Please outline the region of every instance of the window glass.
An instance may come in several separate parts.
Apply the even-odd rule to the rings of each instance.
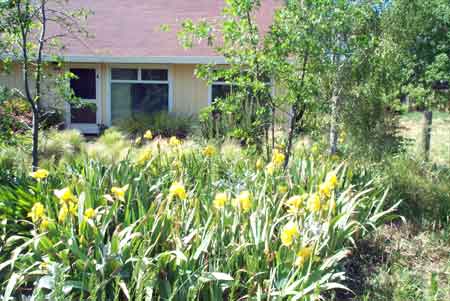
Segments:
[[[113,68],[111,71],[111,76],[112,80],[138,80],[138,70],[136,69],[129,69],[117,68]]]
[[[168,84],[151,84],[129,83],[111,83],[111,115],[112,123],[115,124],[125,119],[136,117],[143,114],[148,115],[158,112],[168,110],[168,94],[169,89]]]
[[[96,110],[95,106],[87,105],[84,106],[79,108],[77,108],[71,107],[71,123],[91,123],[96,124],[97,122]]]
[[[213,83],[212,88],[212,102],[216,101],[217,98],[224,99],[230,94],[231,90],[231,86],[229,85],[222,85],[224,84],[218,85],[214,85]]]
[[[74,74],[77,77],[70,80],[70,86],[74,92],[75,96],[83,99],[87,99],[91,100],[96,99],[96,69],[70,69],[70,72]]]
[[[142,69],[141,72],[141,79],[151,81],[151,80],[156,81],[167,81],[168,79],[168,72],[167,70],[159,69]]]

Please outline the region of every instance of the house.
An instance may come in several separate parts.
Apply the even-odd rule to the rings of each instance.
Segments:
[[[76,95],[84,101],[94,103],[96,107],[71,108],[70,104],[65,104],[66,116],[65,120],[67,128],[76,128],[85,133],[98,133],[100,125],[111,126],[137,112],[148,114],[158,111],[166,111],[178,114],[194,115],[225,91],[221,82],[210,85],[194,76],[195,65],[209,63],[226,64],[224,58],[219,56],[207,45],[196,46],[191,49],[184,49],[176,38],[182,20],[189,19],[196,21],[204,19],[213,20],[220,17],[225,0],[71,0],[66,4],[72,8],[88,8],[94,13],[87,18],[86,28],[92,37],[86,38],[67,36],[62,41],[64,48],[62,55],[65,63],[64,68],[75,74],[79,78],[70,82]],[[261,27],[269,27],[275,8],[280,5],[280,0],[262,0],[262,6],[255,17]],[[0,85],[21,86],[20,68],[16,67],[12,74],[0,76]],[[161,25],[168,25],[171,30],[165,31],[161,29]]]

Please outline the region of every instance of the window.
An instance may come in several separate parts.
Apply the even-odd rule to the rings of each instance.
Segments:
[[[117,69],[112,69],[112,72],[111,76],[112,80],[138,80],[138,70],[136,69],[121,69],[115,68]]]
[[[89,100],[96,99],[96,69],[70,69],[70,72],[74,74],[77,77],[70,80],[70,85],[74,92],[75,96],[79,98]]]
[[[78,69],[74,68],[69,70],[77,77],[70,80],[70,86],[73,91],[75,96],[85,101],[89,101],[96,100],[97,96],[96,85],[96,69]],[[89,123],[96,124],[97,120],[97,111],[94,105],[85,105],[80,107],[70,107],[70,113],[71,123]]]
[[[233,88],[233,84],[229,84],[231,83],[225,81],[225,79],[219,79],[215,81],[214,81],[211,86],[210,96],[210,100],[209,100],[211,104],[215,102],[218,99],[224,99],[232,92]],[[262,80],[269,86],[272,85],[271,80],[269,77],[265,76]]]
[[[232,90],[232,85],[222,80],[217,80],[219,81],[214,81],[212,85],[211,86],[211,103],[213,103],[218,99],[224,99],[230,94]]]
[[[113,68],[111,71],[111,120],[113,124],[126,119],[136,117],[142,115],[150,115],[157,112],[164,111],[168,111],[169,99],[169,90],[168,69],[129,69]]]

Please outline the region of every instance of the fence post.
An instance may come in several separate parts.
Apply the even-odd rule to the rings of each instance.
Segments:
[[[423,136],[422,140],[423,148],[423,153],[424,159],[425,161],[429,161],[430,155],[431,139],[432,121],[432,111],[426,111],[428,110],[424,111],[423,130]]]

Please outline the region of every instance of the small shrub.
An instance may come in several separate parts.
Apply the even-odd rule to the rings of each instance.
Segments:
[[[376,169],[379,174],[377,177],[379,184],[390,188],[390,197],[394,200],[403,199],[402,205],[399,208],[399,213],[403,215],[408,219],[419,222],[423,219],[440,223],[444,223],[450,221],[450,169],[447,167],[439,166],[423,162],[407,155],[398,155],[386,159],[383,163],[378,165]]]
[[[27,102],[21,99],[16,98],[11,100],[0,101],[0,142],[12,145],[16,145],[17,140],[15,139],[18,134],[22,134],[28,131],[31,126],[32,122],[32,116],[30,108]]]
[[[191,116],[187,116],[177,115],[166,112],[159,112],[151,116],[145,115],[137,115],[131,118],[119,122],[118,128],[123,131],[133,136],[142,136],[145,131],[149,129],[153,132],[154,136],[170,137],[175,136],[182,138],[187,137],[195,127],[195,119]]]

